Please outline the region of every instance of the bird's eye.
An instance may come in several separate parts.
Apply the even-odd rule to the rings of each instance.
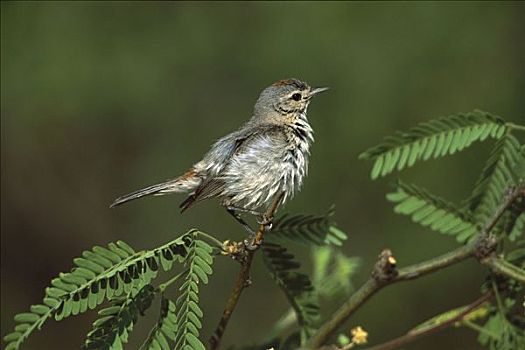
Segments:
[[[302,97],[303,96],[299,93],[295,93],[292,95],[292,99],[296,101],[299,101]]]

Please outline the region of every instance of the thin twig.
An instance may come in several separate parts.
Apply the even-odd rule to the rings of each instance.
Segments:
[[[525,131],[525,126],[512,123],[508,122],[510,123],[506,123],[506,126],[512,129],[516,130]]]
[[[266,232],[270,229],[273,217],[282,199],[283,194],[276,196],[272,204],[267,210],[264,215],[263,221],[268,221],[261,224],[258,230],[251,241],[246,240],[241,246],[241,251],[236,253],[241,263],[241,268],[234,286],[231,292],[218,325],[215,331],[209,341],[209,349],[214,350],[219,348],[221,340],[228,323],[242,292],[250,283],[250,279],[249,275],[254,255],[262,243]]]
[[[495,272],[506,276],[525,284],[525,271],[514,265],[506,261],[502,258],[497,256],[490,256],[480,262],[488,266]]]
[[[500,340],[500,336],[496,333],[487,329],[487,328],[479,326],[477,323],[467,320],[461,320],[461,325],[471,329],[477,333],[486,335],[486,336],[494,339],[495,340]]]
[[[482,261],[493,255],[498,242],[491,232],[505,211],[513,204],[516,199],[525,195],[525,186],[510,188],[507,195],[478,235],[477,239],[465,245],[450,252],[418,264],[412,265],[399,270],[395,270],[395,260],[388,249],[383,251],[372,272],[372,276],[319,328],[306,345],[306,349],[316,349],[322,346],[335,331],[365,302],[378,291],[387,286],[398,282],[415,279],[457,263],[473,256]]]
[[[186,273],[190,270],[186,269],[185,270],[181,272],[167,281],[159,285],[155,290],[163,294],[167,287],[168,287],[186,274]]]
[[[213,237],[213,236],[201,231],[198,231],[198,235],[199,235],[207,239],[215,245],[217,249],[222,249],[223,245],[223,242],[219,241],[217,238]]]
[[[379,279],[373,276],[364,283],[331,317],[315,334],[308,342],[306,348],[314,349],[323,345],[335,330],[343,323],[362,305],[373,295],[381,289],[387,286],[398,282],[412,280],[459,262],[473,256],[475,251],[475,245],[471,244],[458,248],[453,251],[426,261],[421,263],[412,265],[399,270],[398,275],[390,279]],[[373,271],[380,270],[384,268],[378,263]]]
[[[443,322],[417,330],[411,331],[404,335],[395,339],[389,341],[363,350],[389,350],[396,349],[412,342],[424,336],[436,333],[449,327],[462,320],[466,316],[487,301],[492,297],[492,293],[488,292],[467,306],[459,313],[455,316]]]

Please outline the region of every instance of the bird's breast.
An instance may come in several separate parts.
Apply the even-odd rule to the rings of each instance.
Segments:
[[[313,130],[306,119],[305,114],[294,123],[289,125],[290,130],[289,137],[289,149],[285,157],[285,161],[288,165],[287,183],[288,187],[291,192],[290,195],[301,186],[304,179],[308,171],[308,160],[310,152],[310,147],[314,140],[313,134]]]

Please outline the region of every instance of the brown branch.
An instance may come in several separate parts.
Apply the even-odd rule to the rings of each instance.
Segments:
[[[423,262],[406,267],[399,270],[395,270],[395,260],[389,250],[384,250],[375,265],[370,278],[321,326],[307,343],[305,349],[315,349],[321,347],[336,330],[365,302],[378,291],[387,286],[402,281],[412,280],[452,265],[471,257],[476,257],[481,263],[494,254],[498,241],[491,232],[505,211],[520,197],[525,197],[525,186],[511,188],[498,208],[480,232],[477,239],[450,252]]]
[[[373,270],[372,277],[365,282],[331,317],[327,322],[323,324],[310,340],[307,344],[306,348],[313,349],[317,348],[324,344],[327,340],[337,329],[344,322],[362,305],[373,295],[381,289],[387,286],[398,282],[412,280],[459,262],[473,256],[475,251],[475,245],[471,244],[458,248],[453,251],[421,263],[409,266],[389,274],[379,273],[379,271],[389,271],[393,267],[384,263],[384,259],[380,259],[382,255],[390,254],[390,251],[386,250],[381,253],[380,257]]]
[[[395,339],[389,341],[363,350],[393,350],[410,343],[424,336],[436,333],[449,327],[461,320],[470,313],[487,301],[492,297],[492,293],[488,292],[467,306],[459,313],[455,316],[443,322],[438,323],[434,325],[411,331],[404,335]]]
[[[209,341],[209,349],[214,350],[219,348],[222,337],[243,290],[250,285],[250,279],[249,275],[254,255],[262,243],[266,232],[271,228],[271,224],[274,215],[284,195],[281,192],[274,200],[271,205],[266,211],[263,218],[263,223],[260,225],[258,230],[252,238],[246,240],[237,246],[234,255],[235,259],[239,260],[241,264],[241,268],[234,286],[231,292],[218,325],[215,331]]]

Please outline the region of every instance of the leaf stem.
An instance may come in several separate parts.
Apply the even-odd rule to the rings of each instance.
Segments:
[[[161,293],[165,293],[164,292],[167,288],[168,287],[179,279],[187,273],[189,269],[185,269],[185,270],[176,275],[167,281],[161,284],[157,287],[157,291]]]
[[[495,256],[490,256],[485,259],[481,262],[484,264],[491,267],[494,272],[501,274],[520,282],[525,284],[525,270],[521,269],[518,267],[504,260],[503,258]]]
[[[499,312],[503,314],[504,314],[504,309],[502,301],[499,294],[498,288],[494,280],[493,280],[491,284],[493,292],[495,296],[495,297]]]
[[[452,318],[424,329],[409,332],[402,336],[378,345],[363,350],[393,350],[410,343],[424,336],[438,332],[451,326],[462,319],[492,297],[493,293],[488,292],[467,306],[466,306],[464,310],[454,317]]]
[[[507,121],[506,125],[508,128],[516,130],[525,131],[525,126],[512,123],[508,122]]]
[[[222,242],[216,238],[211,235],[201,231],[197,231],[197,235],[201,236],[208,239],[209,240],[218,247],[216,248],[223,249],[223,242]]]
[[[463,325],[481,334],[483,334],[496,340],[500,339],[499,335],[493,332],[488,330],[485,328],[480,326],[474,322],[473,322],[466,320],[462,320],[460,325]]]
[[[415,279],[438,270],[449,266],[473,256],[475,249],[475,244],[470,244],[456,249],[453,251],[421,263],[412,265],[399,270],[396,276],[391,279],[378,278],[377,274],[366,281],[332,316],[325,324],[323,324],[307,344],[307,348],[314,349],[319,347],[324,344],[331,334],[357,310],[362,305],[373,295],[381,289],[391,284],[404,281]],[[384,271],[386,266],[382,266],[381,259],[376,265],[374,270]]]
[[[494,213],[478,234],[477,239],[450,252],[423,262],[406,267],[397,271],[395,265],[395,260],[388,250],[383,251],[375,265],[370,278],[319,328],[306,345],[306,349],[315,349],[321,347],[338,328],[365,302],[373,295],[384,287],[398,282],[415,279],[425,275],[447,267],[462,261],[468,258],[475,257],[482,263],[493,255],[498,242],[491,232],[505,211],[519,198],[525,195],[525,185],[511,188]]]

